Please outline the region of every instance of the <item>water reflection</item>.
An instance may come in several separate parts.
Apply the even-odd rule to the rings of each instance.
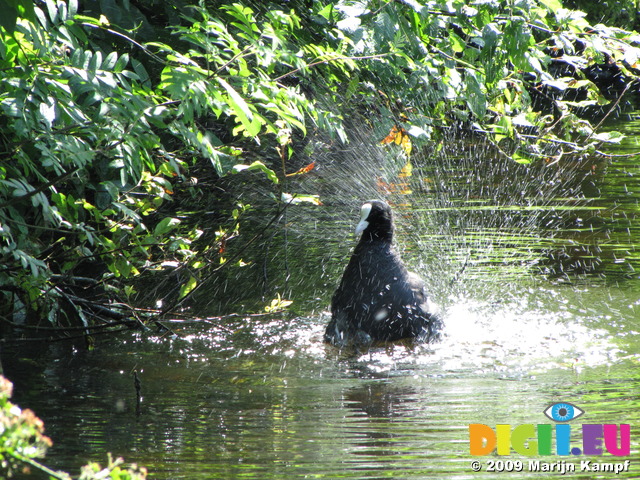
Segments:
[[[409,386],[400,386],[387,382],[375,382],[363,384],[348,390],[345,394],[345,403],[357,416],[360,411],[370,417],[399,417],[406,416],[416,408],[411,405],[417,401],[411,398],[416,393],[415,389]]]
[[[546,167],[537,171],[494,161],[494,165],[453,152],[430,163],[426,157],[411,181],[414,195],[391,194],[398,212],[399,246],[406,261],[426,278],[433,295],[444,307],[445,329],[442,342],[432,345],[397,344],[360,351],[341,351],[322,343],[329,299],[355,241],[351,233],[361,200],[381,195],[374,169],[387,164],[374,154],[366,158],[375,168],[357,170],[363,163],[325,163],[331,174],[315,176],[308,190],[324,187],[328,199],[325,207],[291,208],[284,227],[243,257],[248,266],[227,273],[196,301],[202,302],[201,318],[167,320],[174,335],[163,333],[130,334],[87,350],[62,344],[25,352],[23,343],[1,351],[4,370],[16,384],[15,402],[38,412],[55,442],[47,461],[54,467],[74,471],[88,459],[103,460],[108,451],[147,466],[158,479],[262,478],[490,478],[489,472],[473,473],[469,468],[468,423],[547,423],[542,410],[556,399],[570,400],[584,410],[589,423],[640,423],[638,363],[640,359],[640,284],[634,271],[639,266],[634,243],[639,236],[634,192],[640,192],[640,168],[632,162],[592,163]],[[289,313],[223,316],[227,312],[260,311],[276,293],[294,301]],[[139,373],[143,398],[140,416],[135,413],[134,369]],[[516,178],[543,179],[516,191]],[[616,478],[637,478],[637,466]],[[256,209],[255,229],[265,224]],[[631,454],[638,459],[640,445],[634,442]],[[502,478],[522,478],[522,474],[501,473]],[[363,152],[354,147],[351,156],[360,158]],[[346,177],[345,184],[329,180]]]
[[[108,450],[149,466],[157,478],[272,478],[313,476],[319,478],[380,478],[390,475],[403,478],[458,478],[470,475],[466,426],[470,423],[546,423],[543,408],[556,399],[570,399],[584,409],[589,422],[638,422],[640,409],[629,409],[639,394],[637,333],[612,338],[611,333],[636,321],[607,309],[608,305],[623,305],[630,297],[604,294],[601,286],[577,291],[569,288],[523,291],[521,297],[505,297],[504,302],[490,304],[459,299],[446,311],[447,331],[442,344],[423,346],[400,344],[357,352],[341,352],[320,342],[326,317],[263,316],[169,322],[177,336],[137,336],[125,342],[102,345],[91,351],[79,351],[59,362],[45,354],[45,369],[22,384],[16,400],[36,410],[44,419],[55,444],[49,457],[54,466],[72,469],[89,457],[99,460]],[[136,416],[132,369],[139,370],[144,398],[141,416]],[[551,313],[547,306],[556,302],[566,306]]]

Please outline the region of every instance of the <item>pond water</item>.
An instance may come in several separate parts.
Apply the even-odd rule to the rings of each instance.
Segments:
[[[16,345],[3,351],[4,372],[15,384],[14,402],[37,412],[54,442],[45,463],[74,473],[88,460],[104,462],[108,452],[147,467],[154,479],[280,478],[443,479],[490,478],[490,466],[521,470],[500,472],[500,479],[542,476],[529,461],[551,464],[560,461],[577,467],[564,478],[638,478],[640,474],[640,334],[640,220],[637,216],[640,193],[640,164],[638,156],[551,165],[536,170],[477,156],[486,147],[471,144],[417,157],[411,176],[360,162],[326,163],[296,188],[324,192],[325,206],[292,207],[273,234],[242,256],[248,266],[221,275],[196,301],[201,308],[198,317],[165,321],[174,333],[136,333],[98,342],[92,350],[60,344],[47,347]],[[329,301],[355,241],[352,233],[362,199],[384,196],[394,205],[398,222],[397,244],[408,264],[425,278],[435,299],[442,304],[446,326],[442,342],[431,345],[396,344],[364,351],[340,351],[322,342]],[[586,413],[572,422],[571,446],[581,446],[581,424],[631,424],[630,456],[491,455],[472,457],[469,451],[469,424],[554,424],[542,411],[557,401],[571,402]],[[252,311],[278,295],[294,301],[289,311],[276,314],[211,316],[229,312]],[[581,460],[591,460],[593,465],[631,461],[629,469],[618,474],[581,471]],[[615,153],[640,151],[629,121],[630,138]],[[140,377],[143,399],[138,412],[132,371]],[[268,217],[257,207],[255,224]],[[473,460],[480,461],[481,472],[472,470]]]

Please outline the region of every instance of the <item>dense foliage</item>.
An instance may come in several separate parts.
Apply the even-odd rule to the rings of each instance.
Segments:
[[[603,120],[622,106],[625,94],[637,89],[638,35],[618,28],[588,24],[582,13],[562,8],[560,0],[480,1],[346,1],[245,3],[217,2],[115,2],[40,1],[10,0],[11,14],[0,25],[0,317],[6,325],[45,320],[54,325],[92,329],[127,321],[134,313],[136,276],[180,271],[169,309],[223,267],[232,269],[235,260],[224,257],[226,241],[242,238],[242,215],[251,205],[227,205],[210,192],[218,180],[237,174],[270,190],[276,214],[294,203],[320,204],[319,196],[288,191],[286,179],[314,168],[293,162],[294,153],[316,132],[348,143],[350,122],[363,121],[389,133],[381,142],[396,145],[407,157],[451,127],[483,134],[505,155],[517,162],[561,162],[563,155],[594,151],[602,141],[616,141],[618,134],[597,131]],[[206,237],[194,206],[200,201],[214,205],[217,224],[212,235]],[[281,298],[268,308],[287,305]]]

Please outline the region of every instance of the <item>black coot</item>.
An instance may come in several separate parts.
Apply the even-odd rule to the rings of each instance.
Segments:
[[[429,341],[437,337],[441,322],[437,315],[431,311],[422,279],[416,274],[408,272],[392,245],[394,227],[391,208],[383,201],[372,200],[365,203],[361,211],[362,216],[355,233],[363,233],[343,274],[341,282],[333,296],[331,306],[332,318],[325,331],[325,341],[340,346],[348,344],[365,344],[377,341],[391,341],[407,338]]]

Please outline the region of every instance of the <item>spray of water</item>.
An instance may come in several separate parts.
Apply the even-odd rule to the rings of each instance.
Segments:
[[[430,359],[439,358],[441,366],[464,365],[479,369],[506,370],[539,364],[539,358],[553,358],[544,368],[606,362],[615,348],[606,345],[606,332],[584,327],[577,312],[566,313],[563,306],[574,302],[575,291],[569,288],[558,294],[553,285],[574,283],[587,273],[590,265],[578,258],[569,273],[557,259],[572,240],[569,234],[589,214],[591,207],[590,193],[597,179],[596,162],[585,158],[568,159],[561,164],[544,161],[528,165],[518,164],[478,137],[455,134],[438,139],[413,152],[409,159],[400,148],[381,146],[385,130],[362,128],[350,132],[351,144],[335,149],[328,148],[313,157],[319,166],[305,185],[322,188],[325,217],[315,229],[297,232],[309,237],[327,237],[332,229],[334,237],[321,259],[321,263],[344,265],[356,240],[350,233],[361,203],[370,198],[383,198],[394,207],[398,229],[396,242],[408,266],[424,277],[434,300],[444,306],[447,337],[441,346],[429,349]],[[326,273],[338,281],[341,269],[332,268]],[[556,299],[540,307],[538,300],[542,295]],[[397,366],[397,353],[385,361]],[[327,229],[328,224],[340,227]]]
[[[488,359],[493,362],[505,352],[524,351],[529,359],[545,352],[567,351],[566,358],[582,356],[569,352],[574,344],[587,345],[596,332],[582,329],[578,316],[559,314],[561,304],[573,301],[562,296],[543,310],[536,305],[536,298],[554,291],[553,285],[574,283],[589,273],[598,262],[597,255],[577,244],[588,244],[596,233],[588,228],[602,171],[601,161],[587,158],[565,158],[558,162],[553,146],[541,147],[540,155],[549,154],[547,158],[527,165],[518,164],[481,136],[463,128],[445,133],[422,129],[425,134],[410,139],[414,146],[409,156],[400,144],[382,144],[397,121],[378,115],[355,114],[345,122],[349,140],[347,144],[318,132],[310,133],[289,163],[291,172],[314,161],[314,169],[303,175],[284,179],[280,188],[287,192],[318,195],[323,205],[291,205],[241,257],[245,268],[224,270],[207,290],[205,298],[195,298],[203,313],[215,314],[256,310],[278,295],[294,302],[290,310],[299,318],[311,318],[296,335],[301,350],[309,328],[321,330],[328,319],[326,309],[356,240],[353,230],[361,203],[371,198],[382,198],[394,207],[397,227],[396,243],[407,265],[425,279],[432,298],[444,308],[447,336],[440,351],[455,352],[445,363],[455,362],[456,355]],[[276,209],[272,185],[251,180],[245,187],[229,189],[240,193],[234,201],[251,206],[243,216],[242,233],[246,239],[264,227]],[[568,337],[562,332],[568,328],[579,337]],[[229,243],[230,254],[237,247]],[[240,176],[229,181],[243,181]],[[430,101],[426,92],[423,102]]]
[[[345,145],[319,135],[308,140],[308,149],[297,162],[304,164],[314,161],[316,166],[310,173],[288,181],[286,189],[307,194],[320,194],[323,206],[297,205],[289,207],[274,227],[243,258],[248,265],[218,283],[214,298],[231,298],[235,295],[264,302],[278,294],[293,301],[292,310],[296,317],[269,327],[269,335],[260,336],[260,320],[252,328],[263,348],[313,355],[326,354],[321,339],[330,298],[356,241],[353,231],[362,202],[381,197],[394,207],[397,227],[396,244],[409,267],[425,279],[433,300],[445,309],[445,338],[440,345],[408,349],[402,346],[362,354],[369,368],[397,371],[402,364],[429,363],[432,371],[525,371],[607,361],[612,350],[606,345],[605,332],[583,326],[578,312],[565,310],[564,305],[573,303],[574,289],[556,290],[550,272],[560,279],[570,278],[553,261],[553,252],[560,251],[567,240],[562,237],[591,208],[587,193],[593,179],[593,166],[586,160],[552,164],[520,165],[501,155],[481,138],[453,135],[426,142],[407,158],[402,149],[379,144],[386,130],[362,126],[350,129],[350,142]],[[259,188],[242,190],[242,199],[255,207],[247,219],[259,228],[266,223],[272,198]],[[540,367],[540,358],[546,358],[546,367]],[[552,299],[541,304],[539,298]]]

